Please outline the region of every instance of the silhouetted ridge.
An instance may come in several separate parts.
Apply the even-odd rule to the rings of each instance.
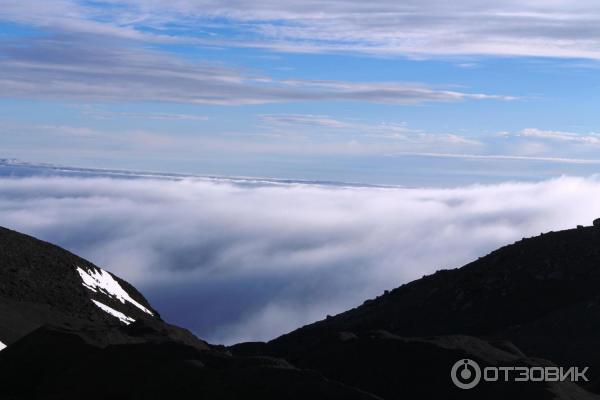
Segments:
[[[0,342],[9,346],[0,350],[0,399],[240,399],[337,399],[374,400],[378,397],[351,386],[325,378],[319,373],[296,368],[284,360],[266,356],[244,357],[234,356],[222,346],[211,346],[186,330],[164,322],[148,302],[132,285],[83,259],[59,247],[4,228],[0,228]]]
[[[383,376],[392,381],[392,373],[384,373],[403,367],[394,363],[392,358],[404,359],[415,351],[416,346],[398,346],[391,343],[406,343],[417,337],[431,338],[435,343],[445,342],[450,335],[462,335],[467,344],[482,341],[495,348],[509,349],[520,362],[537,363],[528,357],[541,357],[565,366],[590,366],[590,376],[596,379],[600,374],[600,342],[596,339],[600,328],[600,227],[594,226],[544,234],[506,246],[458,269],[443,270],[401,286],[346,312],[306,326],[267,343],[250,343],[231,346],[235,354],[267,354],[284,358],[298,366],[316,369],[333,378],[346,382],[355,382],[358,374],[364,377],[377,370],[371,384]],[[362,386],[385,398],[400,393],[367,383]],[[485,357],[473,350],[470,355],[488,365],[499,365],[504,361],[494,356],[484,361]],[[385,344],[371,339],[374,332],[386,332]],[[407,382],[427,386],[426,379],[413,375]],[[421,390],[420,394],[437,395],[453,389],[447,384],[441,392]],[[360,366],[351,371],[346,367],[349,363]],[[336,348],[341,349],[334,355],[323,357]],[[423,361],[415,368],[429,368]],[[377,369],[377,359],[385,366]]]
[[[416,398],[455,399],[600,399],[593,393],[599,390],[600,343],[597,339],[600,323],[600,227],[583,227],[518,241],[459,269],[440,271],[400,287],[347,312],[304,327],[267,343],[242,343],[229,348],[209,345],[184,329],[167,324],[133,286],[85,260],[51,244],[0,227],[0,341],[9,346],[0,350],[0,398],[5,399],[151,399],[155,398],[192,399],[393,399]],[[467,357],[482,366],[588,366],[592,382],[579,384],[568,382],[484,383],[469,391],[456,388],[449,377],[452,364]]]

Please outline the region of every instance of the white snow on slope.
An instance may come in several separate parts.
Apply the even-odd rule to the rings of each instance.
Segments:
[[[102,303],[92,299],[93,302],[101,309],[107,313],[117,318],[122,322],[128,325],[133,322],[135,322],[135,319],[131,318],[120,312]]]
[[[82,285],[94,292],[98,292],[98,290],[112,297],[116,298],[124,304],[127,301],[148,314],[153,315],[153,313],[131,297],[120,285],[113,277],[110,273],[99,268],[92,268],[85,270],[80,267],[76,268],[83,281]]]
[[[1,351],[5,348],[7,347],[4,343],[0,342],[0,351]]]

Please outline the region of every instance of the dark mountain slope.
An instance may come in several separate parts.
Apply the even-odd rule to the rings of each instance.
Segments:
[[[196,400],[253,399],[284,399],[303,400],[307,399],[376,400],[375,396],[324,378],[319,373],[297,369],[283,360],[267,357],[234,357],[217,349],[203,350],[176,342],[125,344],[100,347],[90,344],[80,332],[61,328],[44,326],[0,352],[0,399],[140,399],[192,399]]]
[[[78,268],[84,271],[101,271],[97,266],[61,248],[25,235],[0,227],[0,341],[9,344],[47,322],[84,323],[97,326],[108,326],[117,325],[118,320],[104,311],[90,300],[94,299],[134,319],[160,319],[159,315],[138,291],[125,281],[106,272],[106,276],[113,280],[135,301],[153,314],[148,314],[128,301],[122,302],[106,291],[97,288],[93,290],[85,286]]]
[[[95,342],[103,345],[144,341],[148,339],[166,338],[201,348],[207,348],[206,344],[184,329],[165,323],[142,295],[132,285],[85,260],[57,246],[5,228],[0,227],[0,342],[9,345],[34,330],[46,324],[70,326],[93,335]],[[132,329],[125,329],[126,323],[134,322]],[[116,315],[127,319],[125,324]],[[144,329],[135,328],[144,325]]]
[[[311,345],[312,338],[321,338],[329,332],[349,331],[354,332],[383,329],[402,336],[422,336],[458,334],[505,338],[510,338],[527,353],[568,361],[575,359],[589,363],[596,363],[600,352],[590,353],[589,346],[596,343],[580,340],[587,335],[592,338],[600,325],[600,228],[589,227],[558,232],[553,232],[518,242],[495,251],[459,269],[438,271],[434,274],[404,285],[349,311],[305,327],[276,339],[267,345],[271,348],[286,351]],[[556,341],[563,343],[579,343],[569,351],[555,346]],[[541,343],[542,333],[552,334],[554,343]]]
[[[317,372],[299,369],[280,359],[269,357],[236,357],[221,346],[211,346],[184,329],[165,323],[147,301],[133,286],[83,259],[56,246],[0,227],[0,341],[9,346],[0,350],[0,399],[251,399],[340,399],[373,400],[377,397],[356,388],[325,378]]]
[[[580,385],[570,382],[486,383],[468,391],[456,388],[449,377],[452,364],[467,357],[482,366],[566,366],[590,366],[590,377],[598,378],[599,355],[596,334],[600,325],[600,273],[600,228],[585,228],[543,235],[502,248],[462,268],[438,272],[394,290],[349,311],[305,327],[267,343],[245,343],[227,348],[209,345],[183,329],[166,324],[137,290],[127,283],[84,260],[53,245],[8,230],[0,229],[0,340],[10,346],[0,352],[0,399],[110,399],[239,399],[394,399],[417,398],[456,399],[600,399],[591,392],[599,389],[600,380]]]
[[[455,389],[451,384],[448,373],[453,363],[462,356],[476,360],[483,366],[522,365],[551,365],[549,361],[529,357],[541,357],[562,366],[590,367],[588,375],[597,381],[600,374],[600,342],[597,338],[600,330],[600,228],[589,227],[559,232],[553,232],[518,242],[495,251],[459,269],[445,270],[404,285],[356,308],[299,329],[267,343],[248,343],[231,346],[234,354],[262,354],[281,357],[300,367],[316,369],[331,378],[355,384],[387,399],[394,399],[407,390],[426,397],[453,398]],[[515,387],[492,385],[461,393],[459,398],[503,398],[532,390],[525,398],[585,398],[592,395],[569,383],[538,385],[521,383]],[[397,371],[402,371],[403,380],[395,379]],[[440,378],[441,382],[433,383],[432,374]],[[599,384],[587,385],[589,389],[597,390]],[[456,342],[453,335],[461,335],[461,342]],[[509,352],[509,358],[497,351]]]

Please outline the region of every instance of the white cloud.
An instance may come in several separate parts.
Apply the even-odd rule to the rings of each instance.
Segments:
[[[514,100],[512,96],[505,96],[438,89],[416,84],[393,82],[351,82],[328,80],[277,79],[215,64],[186,61],[164,53],[127,46],[123,46],[93,38],[70,36],[63,36],[59,39],[43,38],[29,39],[22,43],[0,43],[0,96],[7,97],[62,100],[71,99],[90,101],[156,101],[197,104],[236,105],[330,100],[335,101],[357,101],[394,104],[416,104],[434,102],[451,102],[471,100]],[[90,42],[95,44],[91,49]]]
[[[549,130],[545,130],[534,128],[525,128],[517,136],[532,138],[552,140],[562,142],[570,142],[594,145],[600,145],[600,135],[595,133],[591,134],[580,134],[569,132]]]
[[[473,154],[451,153],[444,153],[406,152],[404,153],[391,154],[391,155],[442,158],[478,159],[483,160],[494,160],[517,161],[536,161],[556,163],[575,164],[600,164],[600,159],[585,159],[577,158],[555,157],[529,156],[494,154]]]
[[[88,116],[99,119],[114,119],[125,118],[149,120],[181,121],[205,121],[209,119],[208,116],[191,114],[172,113],[154,112],[123,112],[107,111],[88,106],[80,107],[82,114]]]
[[[469,146],[470,147],[483,145],[480,141],[470,137],[449,133],[432,133],[409,128],[405,123],[391,122],[368,123],[356,120],[343,120],[324,115],[296,114],[268,114],[259,116],[265,123],[267,127],[278,133],[305,135],[313,133],[321,135],[325,133],[344,135],[339,137],[354,137],[358,139],[367,139],[375,142],[384,140],[381,146],[374,146],[380,154],[387,154],[393,149],[400,147],[409,148],[437,148],[444,147],[448,148]]]
[[[259,117],[264,121],[276,125],[286,125],[315,126],[340,129],[353,127],[355,125],[327,116],[321,115],[299,114],[264,114]]]
[[[50,3],[33,0],[6,0],[0,13],[0,18],[58,31],[109,36],[122,39],[161,42],[184,42],[218,46],[254,46],[283,51],[332,52],[340,51],[387,55],[405,55],[417,57],[436,55],[492,55],[543,56],[600,59],[600,6],[595,1],[518,1],[514,0],[492,1],[465,0],[452,2],[437,0],[412,0],[404,1],[382,0],[366,3],[355,0],[334,0],[325,2],[316,0],[290,1],[285,2],[269,0],[247,1],[184,0],[165,2],[150,0],[133,0],[90,2],[62,0]],[[232,32],[231,36],[222,36],[223,27]],[[169,34],[174,28],[178,31],[178,36]]]
[[[229,342],[271,338],[301,325],[359,304],[367,298],[441,268],[457,267],[502,245],[530,235],[587,224],[600,214],[600,181],[595,178],[561,178],[538,183],[509,183],[448,189],[415,189],[319,186],[315,185],[192,179],[173,180],[46,177],[0,179],[0,224],[63,245],[128,280],[143,290],[166,319],[189,327],[208,340]]]

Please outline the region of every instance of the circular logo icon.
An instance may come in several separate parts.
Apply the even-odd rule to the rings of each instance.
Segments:
[[[481,378],[481,370],[479,366],[475,361],[468,359],[463,359],[456,362],[453,366],[451,370],[451,378],[453,382],[458,388],[463,389],[470,389],[475,387],[479,382]]]

